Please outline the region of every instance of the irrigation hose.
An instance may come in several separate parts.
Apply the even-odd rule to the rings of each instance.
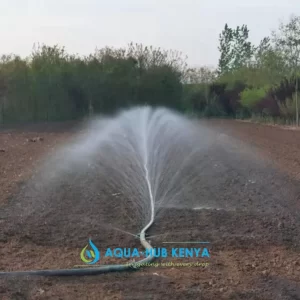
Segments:
[[[153,248],[150,244],[146,239],[145,234],[148,228],[149,229],[153,222],[153,217],[151,220],[142,230],[140,234],[140,241],[143,246],[150,254],[145,258],[139,261],[128,264],[106,265],[102,265],[98,267],[94,267],[77,269],[56,269],[40,270],[20,271],[4,272],[0,272],[0,277],[15,276],[81,276],[94,275],[111,272],[117,272],[129,270],[135,270],[141,268],[145,264],[150,262],[154,259],[153,252]]]

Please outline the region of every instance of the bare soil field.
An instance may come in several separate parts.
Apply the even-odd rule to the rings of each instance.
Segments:
[[[156,247],[167,247],[164,241],[209,241],[210,259],[199,260],[210,264],[206,267],[146,267],[137,271],[105,274],[89,277],[0,277],[0,299],[169,299],[300,299],[300,132],[273,127],[229,120],[200,121],[199,126],[207,126],[215,131],[215,142],[195,164],[203,164],[203,172],[199,174],[201,182],[197,201],[184,201],[180,206],[166,208],[149,231],[151,244]],[[36,175],[35,170],[42,160],[76,133],[76,125],[62,123],[0,129],[0,271],[70,268],[80,263],[80,253],[90,235],[95,244],[102,247],[139,247],[139,240],[122,232],[103,227],[103,223],[109,223],[111,219],[117,219],[121,227],[124,211],[115,209],[114,202],[101,198],[101,185],[96,175],[94,181],[86,181],[78,174],[61,182],[61,188],[50,193],[46,202],[28,198],[24,192],[29,179]],[[155,262],[175,262],[170,258],[155,260]],[[28,211],[32,203],[36,204],[36,209]],[[93,193],[99,187],[100,198]],[[199,206],[211,207],[206,209],[194,210]],[[176,262],[187,262],[178,258]],[[200,261],[192,258],[189,262]]]

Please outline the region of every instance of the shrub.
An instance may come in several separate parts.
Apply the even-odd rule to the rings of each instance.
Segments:
[[[266,96],[266,89],[264,88],[255,88],[249,89],[251,88],[247,88],[241,92],[240,95],[240,102],[242,106],[246,108],[251,110],[252,109]]]
[[[278,101],[279,108],[281,113],[285,118],[290,119],[294,119],[296,114],[296,100],[295,93],[294,93],[291,98],[286,98],[284,102],[280,102]],[[300,114],[299,104],[298,106],[298,111]]]

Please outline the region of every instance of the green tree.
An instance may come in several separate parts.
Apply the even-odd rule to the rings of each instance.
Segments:
[[[207,66],[201,66],[203,67],[195,68],[191,68],[187,69],[186,74],[186,83],[191,84],[209,84],[215,81],[217,74],[216,70]]]
[[[249,35],[249,31],[246,25],[238,26],[234,29],[230,28],[226,23],[224,29],[219,36],[219,45],[220,57],[218,67],[218,74],[222,75],[246,65],[250,63],[253,56],[255,52],[255,48],[252,43],[248,41]]]
[[[273,41],[275,45],[277,51],[281,53],[284,58],[287,68],[291,70],[290,75],[296,78],[295,83],[295,94],[296,116],[296,124],[299,125],[299,116],[298,93],[298,81],[299,73],[300,51],[300,16],[291,16],[289,22],[285,24],[282,22],[280,23],[278,31],[272,33]]]

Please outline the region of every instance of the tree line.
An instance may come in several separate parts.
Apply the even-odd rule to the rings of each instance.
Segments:
[[[125,48],[114,48],[106,47],[102,49],[96,49],[95,53],[85,57],[81,57],[77,55],[69,55],[63,47],[42,45],[34,48],[30,57],[24,59],[15,55],[6,55],[1,57],[0,62],[0,123],[35,121],[54,121],[80,118],[92,113],[110,114],[119,109],[137,105],[160,105],[180,109],[183,90],[183,84],[186,65],[186,60],[181,53],[131,43]]]
[[[262,39],[257,46],[249,42],[249,30],[246,24],[232,28],[226,23],[219,37],[219,46],[220,56],[217,70],[203,66],[199,68],[189,68],[186,62],[187,58],[180,52],[132,43],[123,48],[106,47],[101,49],[96,49],[94,53],[84,57],[67,53],[64,47],[41,45],[34,47],[30,56],[25,58],[15,55],[3,55],[0,59],[0,123],[36,121],[49,121],[77,119],[93,113],[108,114],[113,113],[117,110],[135,105],[163,106],[199,116],[254,118],[279,122],[299,124],[299,97],[300,17],[292,16],[287,23],[280,23],[277,29]]]
[[[287,23],[280,22],[277,30],[272,31],[269,36],[263,38],[257,46],[249,42],[249,30],[246,24],[232,29],[227,23],[219,37],[219,46],[220,56],[217,70],[210,71],[210,83],[199,78],[191,88],[190,96],[193,103],[192,107],[201,108],[208,115],[219,115],[243,118],[255,118],[261,121],[270,121],[288,124],[299,124],[299,89],[300,65],[300,17],[292,15]],[[202,104],[198,103],[201,98]],[[194,94],[196,89],[198,95]]]

